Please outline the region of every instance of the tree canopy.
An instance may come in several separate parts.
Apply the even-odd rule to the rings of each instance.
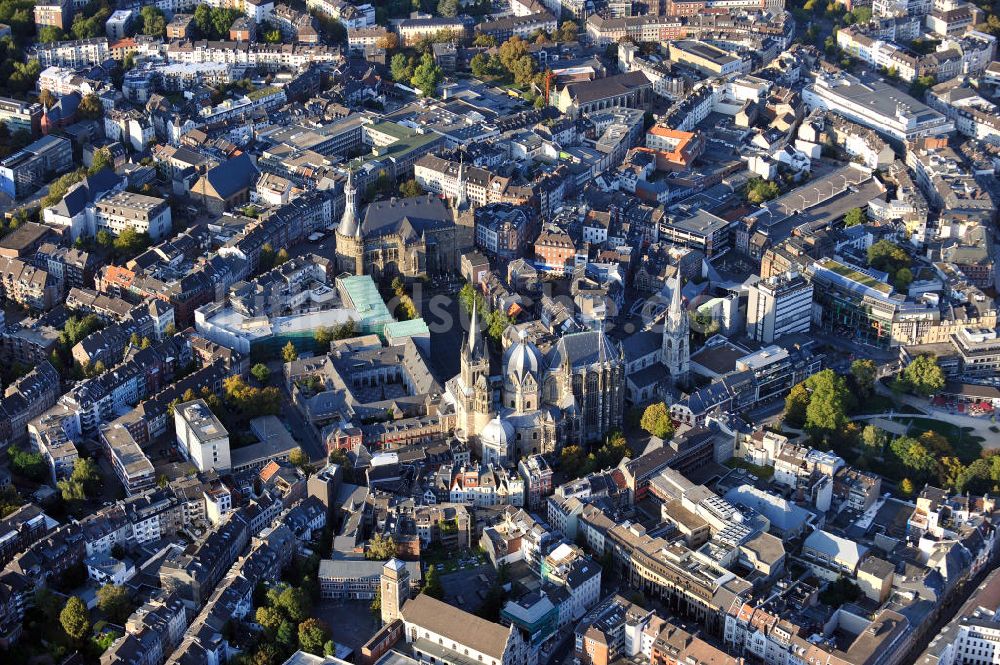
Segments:
[[[640,422],[640,427],[651,435],[662,439],[669,440],[672,436],[674,432],[674,426],[665,403],[661,401],[648,405],[643,412]]]
[[[945,383],[945,376],[935,357],[928,355],[921,355],[916,358],[903,370],[900,380],[903,388],[908,391],[925,397],[933,395],[942,389]]]

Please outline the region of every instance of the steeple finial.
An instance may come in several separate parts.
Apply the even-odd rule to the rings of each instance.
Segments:
[[[669,308],[669,316],[672,317],[680,316],[682,310],[681,299],[681,276],[678,274],[675,280],[674,288],[672,290],[671,300]]]
[[[478,302],[475,298],[470,322],[468,350],[470,354],[474,354],[478,335],[477,324],[477,310]]]

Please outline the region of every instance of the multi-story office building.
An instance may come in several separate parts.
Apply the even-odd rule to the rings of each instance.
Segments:
[[[814,288],[814,298],[821,311],[820,326],[823,330],[856,342],[886,348],[890,345],[893,321],[901,303],[892,297],[893,287],[887,283],[886,277],[873,271],[843,263],[834,259],[826,258],[815,262],[806,268],[804,275]]]
[[[943,115],[914,98],[879,80],[861,81],[851,75],[820,73],[812,84],[802,90],[803,100],[810,109],[829,110],[860,124],[875,130],[892,139],[903,142],[926,136],[946,135],[954,131],[954,124]]]
[[[808,332],[811,320],[813,292],[813,286],[797,273],[785,273],[761,281],[750,287],[747,308],[747,333],[749,337],[760,342],[770,344],[777,338],[788,334]]]
[[[22,130],[30,132],[34,136],[39,136],[41,129],[41,120],[43,113],[42,105],[9,98],[0,98],[0,122],[5,123],[11,133]]]
[[[226,429],[203,400],[197,399],[190,402],[179,404],[174,409],[178,448],[195,464],[200,471],[207,471],[211,469],[229,470],[231,467],[229,435]]]
[[[52,177],[70,170],[73,165],[72,143],[67,139],[51,135],[42,138],[0,162],[0,191],[13,198],[21,198],[34,192]]]

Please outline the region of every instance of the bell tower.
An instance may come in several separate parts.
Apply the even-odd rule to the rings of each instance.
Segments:
[[[380,587],[381,617],[383,624],[387,624],[400,617],[400,611],[404,603],[409,599],[410,575],[403,562],[398,559],[394,558],[385,563],[380,578]]]

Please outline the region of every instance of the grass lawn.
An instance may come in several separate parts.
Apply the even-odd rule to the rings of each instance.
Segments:
[[[858,405],[858,409],[855,415],[863,415],[885,413],[898,410],[892,399],[884,395],[873,394]]]
[[[762,479],[769,480],[773,475],[774,471],[773,467],[765,466],[759,466],[735,457],[727,461],[726,465],[731,468],[742,468]]]

